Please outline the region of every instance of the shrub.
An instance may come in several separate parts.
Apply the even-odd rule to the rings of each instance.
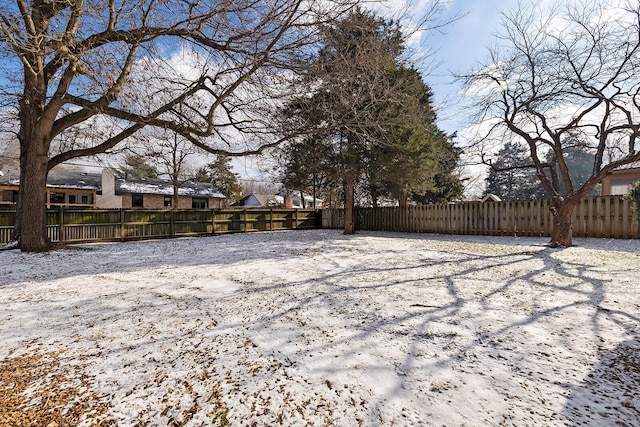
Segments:
[[[633,205],[635,209],[636,215],[640,216],[640,181],[638,181],[631,186],[629,194],[626,197]]]

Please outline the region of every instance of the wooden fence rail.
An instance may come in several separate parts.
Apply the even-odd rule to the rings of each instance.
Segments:
[[[343,210],[269,209],[178,210],[95,210],[57,209],[47,211],[47,233],[52,242],[91,242],[260,231],[319,228],[342,228],[344,224],[344,214]],[[449,204],[414,206],[405,209],[395,208],[356,208],[356,228],[363,230],[440,233],[445,234],[549,236],[552,229],[552,218],[549,200],[533,200],[493,202],[465,202]],[[640,230],[637,213],[626,199],[620,196],[586,197],[574,211],[574,237],[623,238],[639,238]],[[15,220],[15,211],[0,211],[0,244],[10,240]]]
[[[319,210],[305,209],[235,209],[213,210],[89,210],[67,209],[61,208],[47,211],[47,234],[53,243],[70,243],[126,240],[245,232],[321,228],[321,214]],[[15,221],[15,211],[0,211],[0,244],[9,242]]]
[[[422,232],[446,234],[539,236],[550,236],[553,225],[550,209],[551,201],[547,199],[492,202],[470,202],[417,206],[413,206],[403,209],[395,207],[387,208],[356,208],[356,228],[362,230],[383,231]],[[585,197],[575,210],[573,224],[573,236],[580,237],[621,238],[639,238],[639,227],[637,215],[629,201],[621,196]],[[339,210],[328,210],[323,213],[323,228],[342,228],[344,224],[343,212]]]

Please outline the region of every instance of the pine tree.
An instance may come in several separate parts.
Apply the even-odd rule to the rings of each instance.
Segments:
[[[284,110],[285,127],[297,129],[304,134],[312,134],[313,138],[302,138],[302,143],[323,145],[329,163],[335,166],[335,176],[344,183],[345,233],[350,235],[355,231],[353,209],[357,187],[367,188],[372,200],[379,195],[389,195],[405,201],[412,192],[424,191],[431,187],[433,177],[438,169],[438,152],[448,146],[436,138],[435,115],[431,106],[430,91],[419,74],[402,60],[404,42],[401,30],[397,23],[380,19],[370,12],[356,9],[338,24],[323,28],[323,46],[313,61],[312,71],[302,83],[306,85],[306,93],[290,102]]]
[[[125,157],[124,162],[125,164],[119,168],[119,172],[128,176],[136,178],[157,178],[158,176],[157,170],[155,166],[149,163],[147,158],[138,154],[130,154]]]
[[[204,174],[206,176],[206,182],[210,182],[212,184],[226,197],[228,202],[232,203],[240,199],[243,191],[242,187],[239,183],[238,176],[232,171],[231,160],[230,156],[217,155],[215,161],[207,165],[204,169]],[[199,172],[198,176],[202,178],[203,174]]]
[[[537,178],[535,170],[531,165],[528,149],[522,145],[514,142],[507,142],[503,148],[499,150],[490,170],[487,179],[486,194],[493,194],[504,200],[523,199],[527,199],[544,197],[544,191]]]
[[[564,148],[562,154],[568,170],[568,174],[574,188],[578,188],[583,186],[591,176],[593,172],[593,160],[594,156],[593,151],[588,145],[576,137],[571,136],[563,141]],[[546,156],[547,162],[554,168],[557,175],[561,173],[558,167],[558,163],[555,155],[553,151],[549,151]],[[557,188],[562,196],[567,196],[567,191],[566,186],[563,180],[559,178]]]
[[[486,180],[487,185],[485,194],[494,194],[505,200],[540,198],[551,197],[545,191],[531,162],[528,147],[512,142],[508,142],[497,154]],[[582,186],[592,174],[593,156],[588,146],[575,137],[571,139],[563,141],[565,148],[563,152],[563,160],[567,167],[569,178],[575,187]],[[544,172],[550,181],[554,182],[561,196],[566,196],[567,192],[564,180],[560,178],[560,172],[558,168],[558,162],[553,151],[549,151],[545,155]]]
[[[461,199],[464,191],[464,187],[460,178],[456,173],[460,155],[462,150],[456,147],[447,139],[444,138],[440,140],[444,146],[440,153],[437,170],[432,179],[432,186],[423,192],[412,194],[412,201],[422,204],[429,204],[444,203]]]
[[[281,173],[281,181],[286,190],[295,190],[311,194],[315,203],[318,198],[327,198],[327,194],[336,184],[336,176],[335,159],[330,145],[323,144],[312,137],[289,144],[283,148],[281,159],[282,168]]]
[[[396,76],[398,86],[403,85],[407,94],[413,94],[412,102],[403,105],[403,109],[407,110],[406,115],[413,118],[413,122],[408,122],[388,131],[391,143],[380,146],[372,146],[372,155],[369,160],[367,177],[373,205],[375,206],[379,195],[399,200],[399,206],[405,206],[410,198],[420,202],[424,193],[440,191],[441,187],[435,179],[441,179],[447,174],[447,184],[452,192],[446,191],[442,196],[457,198],[461,196],[462,186],[457,176],[453,175],[460,154],[447,139],[447,136],[435,126],[436,116],[432,103],[432,93],[430,88],[424,83],[420,74],[416,70],[400,67]]]

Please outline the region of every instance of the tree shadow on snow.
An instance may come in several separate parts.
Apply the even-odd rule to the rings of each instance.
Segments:
[[[307,254],[313,250],[313,245],[318,242],[328,242],[338,247],[351,238],[335,230],[324,230],[319,234],[314,230],[309,231],[283,231],[180,238],[85,244],[70,244],[61,249],[44,253],[30,253],[24,254],[18,251],[0,252],[0,289],[4,286],[19,282],[43,282],[70,277],[99,274],[123,273],[151,270],[160,267],[174,268],[239,264],[249,264],[255,261],[286,259]]]
[[[331,346],[352,342],[350,356],[371,351],[368,346],[380,334],[399,334],[399,338],[410,341],[404,360],[396,365],[398,381],[386,391],[384,397],[390,399],[408,389],[403,378],[414,378],[424,360],[425,341],[443,345],[433,362],[439,366],[459,366],[467,370],[482,353],[497,361],[490,368],[505,371],[514,383],[532,383],[541,387],[532,392],[533,396],[548,401],[562,401],[563,394],[551,395],[548,376],[551,371],[564,372],[562,379],[570,378],[575,373],[570,364],[580,360],[584,354],[566,366],[563,359],[575,352],[589,353],[598,342],[606,342],[608,324],[614,323],[629,335],[639,319],[627,311],[615,309],[616,301],[608,301],[607,285],[616,279],[602,276],[599,263],[560,260],[556,251],[523,248],[520,252],[490,255],[484,255],[462,250],[455,252],[460,257],[431,259],[426,256],[421,263],[401,266],[387,265],[383,258],[375,266],[338,268],[316,279],[320,283],[335,284],[329,289],[319,289],[317,293],[291,304],[283,304],[283,309],[264,317],[262,327],[266,328],[307,307],[325,307],[327,313],[335,315],[336,307],[354,308],[360,318],[354,318],[354,333],[343,340],[333,340]],[[393,299],[393,289],[412,285],[425,286],[436,284],[446,291],[448,303],[412,299],[397,295],[397,314],[389,317],[373,308],[362,308],[363,299],[354,298],[354,291],[388,291]],[[474,315],[472,305],[481,304],[481,313],[495,313],[504,301],[505,295],[513,300],[513,306],[503,308],[515,318],[500,324],[490,324],[479,319],[474,339],[461,346],[448,348],[458,333],[456,329],[460,322]],[[518,408],[523,413],[536,413],[539,418],[514,420],[515,424],[537,422],[543,419],[561,422],[572,420],[574,410],[572,406],[558,418],[552,409],[540,405],[534,408]],[[257,287],[252,290],[267,294],[284,288],[307,285],[307,281]],[[423,278],[417,277],[411,272],[420,268],[423,263],[430,263],[443,273]],[[526,329],[548,321],[552,329],[547,337],[531,336]],[[565,381],[563,387],[572,391],[571,402],[585,401],[588,392]],[[487,290],[470,295],[464,284],[469,279],[487,282]],[[511,276],[500,283],[491,283],[491,271],[504,268],[514,272]],[[303,356],[321,353],[327,350],[326,343],[306,347]],[[617,417],[622,422],[636,420],[637,410],[630,409]],[[355,287],[342,282],[353,276],[361,277],[361,284]],[[439,393],[448,387],[432,383],[426,387],[430,392]],[[496,392],[506,399],[521,401],[496,385]],[[584,341],[576,340],[572,328],[583,328]],[[350,368],[338,363],[326,374],[333,374]],[[635,271],[630,267],[629,271],[616,271],[617,277],[628,277]],[[383,371],[389,367],[371,365],[370,369]],[[375,280],[390,272],[393,279]],[[531,260],[538,265],[534,268],[527,268]],[[544,275],[553,275],[558,280],[548,280]],[[447,264],[456,266],[453,274]],[[524,347],[518,348],[518,339]],[[532,346],[530,340],[538,340]]]
[[[582,384],[570,385],[571,396],[563,412],[567,419],[575,426],[601,426],[605,425],[634,426],[640,425],[640,396],[638,392],[640,388],[640,338],[635,338],[620,343],[613,349],[601,348],[599,352],[600,361],[588,375]]]
[[[617,326],[621,336],[633,336],[640,319],[630,310],[608,300],[608,284],[637,273],[636,266],[615,270],[610,278],[603,274],[601,263],[561,259],[562,251],[531,247],[544,239],[526,238],[519,240],[458,236],[412,235],[401,233],[368,233],[346,236],[339,231],[258,233],[249,235],[78,246],[79,250],[68,250],[45,254],[24,255],[16,253],[4,258],[17,260],[16,268],[9,265],[0,281],[0,288],[25,281],[46,282],[59,278],[112,273],[141,272],[160,268],[205,267],[214,275],[216,266],[236,264],[252,268],[257,262],[304,259],[304,268],[313,268],[313,256],[332,255],[318,274],[297,276],[292,270],[285,279],[265,270],[263,277],[250,276],[256,283],[242,283],[242,297],[229,302],[237,313],[247,313],[247,317],[224,323],[225,330],[243,330],[251,338],[269,332],[277,342],[294,341],[287,350],[267,341],[258,349],[285,362],[324,359],[329,361],[319,369],[327,375],[348,374],[356,362],[373,371],[387,372],[396,379],[377,397],[380,402],[410,390],[437,401],[442,393],[455,393],[455,387],[438,378],[422,378],[424,373],[442,366],[489,378],[500,370],[506,380],[486,380],[494,388],[493,395],[523,405],[522,400],[510,395],[522,381],[541,387],[537,390],[521,390],[535,397],[563,401],[547,377],[549,372],[560,371],[562,389],[569,392],[569,399],[560,418],[552,418],[554,410],[535,406],[541,417],[512,420],[513,425],[531,425],[544,419],[550,422],[598,425],[618,422],[638,425],[640,402],[635,395],[640,386],[640,344],[637,338],[622,342],[612,351],[613,339],[606,340],[610,326]],[[208,307],[218,307],[205,296],[159,294],[139,302],[141,319],[150,315],[144,308],[152,308],[160,320],[177,307],[193,308],[192,318],[198,320]],[[137,307],[118,306],[118,294],[86,302],[93,312],[88,314],[80,302],[69,314],[75,319],[91,318],[99,322],[117,322],[118,310],[128,313]],[[599,362],[581,385],[569,381],[571,365],[588,357],[571,359],[576,353],[599,352]],[[387,254],[352,245],[353,241],[373,237],[412,239],[416,245],[388,249]],[[460,246],[448,253],[446,247],[433,251],[428,241],[495,244],[495,252]],[[402,346],[400,360],[385,359],[384,349],[372,348],[380,340]],[[55,318],[56,310],[66,307],[62,299],[39,316]],[[546,336],[533,335],[528,329],[544,323]],[[368,256],[378,261],[358,264],[358,256]],[[41,275],[37,266],[58,265]],[[316,336],[317,341],[301,343],[306,335]],[[150,345],[143,334],[135,345]],[[370,421],[377,420],[376,408],[371,408]],[[582,341],[575,339],[574,330],[586,336]],[[512,382],[510,388],[502,388],[500,381]],[[530,413],[530,408],[520,407],[518,413]],[[181,341],[180,336],[167,338],[170,342]],[[337,347],[345,349],[345,355],[334,352]],[[359,359],[360,354],[371,355],[370,359]],[[502,251],[502,242],[512,248]],[[510,275],[497,274],[507,268]],[[208,256],[207,247],[216,247]],[[180,283],[188,286],[190,277]],[[86,325],[79,320],[77,329]]]

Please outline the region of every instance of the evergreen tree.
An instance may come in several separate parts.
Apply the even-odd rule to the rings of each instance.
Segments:
[[[210,179],[207,168],[205,167],[201,167],[196,170],[193,180],[196,182],[203,183],[210,183]]]
[[[591,176],[593,172],[593,162],[594,154],[587,144],[576,137],[570,136],[563,141],[564,148],[562,154],[567,167],[567,171],[574,188],[578,188],[583,186]],[[554,170],[555,176],[559,178],[561,172],[558,166],[558,162],[553,151],[549,151],[546,156],[546,160]],[[562,196],[567,196],[567,191],[564,179],[558,179],[557,188]],[[592,195],[597,194],[597,191],[591,191]],[[550,180],[554,176],[550,173]]]
[[[486,194],[493,194],[504,200],[524,199],[539,198],[544,197],[544,191],[537,178],[535,170],[531,165],[528,148],[514,142],[507,142],[504,147],[499,150],[489,172],[487,179]]]
[[[400,206],[405,206],[410,194],[423,192],[432,187],[433,177],[438,168],[438,158],[440,154],[441,147],[437,138],[433,136],[431,132],[421,126],[414,129],[408,130],[400,135],[397,144],[385,147],[372,147],[375,158],[371,158],[368,164],[368,178],[372,201],[376,205],[378,196],[388,196],[399,201]]]
[[[312,61],[311,70],[302,83],[308,88],[308,92],[290,102],[284,110],[284,129],[299,129],[300,133],[313,134],[315,138],[306,140],[326,145],[336,169],[338,178],[343,180],[345,188],[345,234],[355,233],[353,211],[356,182],[363,172],[363,163],[372,144],[380,144],[385,130],[402,122],[412,122],[398,113],[404,103],[409,102],[408,97],[393,85],[394,80],[389,77],[398,71],[397,58],[403,49],[401,33],[397,24],[379,19],[372,13],[356,8],[335,25],[329,25],[322,28],[323,46]]]
[[[320,143],[311,136],[309,139],[294,142],[284,147],[281,162],[282,166],[281,177],[281,182],[287,190],[297,190],[302,193],[306,192],[312,195],[314,201],[319,198],[327,198],[327,193],[336,183],[336,171],[333,153],[330,145]]]
[[[231,159],[229,156],[217,155],[215,161],[209,164],[201,171],[196,175],[200,178],[198,179],[206,177],[204,182],[209,182],[215,186],[227,199],[229,203],[239,200],[242,196],[243,191],[242,187],[239,183],[238,177],[232,170],[231,163]]]
[[[404,201],[411,193],[429,189],[439,164],[438,152],[447,146],[436,139],[435,114],[431,106],[431,92],[417,72],[402,61],[404,42],[398,24],[380,19],[370,12],[356,9],[338,24],[323,29],[324,43],[305,82],[309,91],[288,104],[284,112],[286,129],[299,129],[301,133],[312,134],[314,138],[304,138],[301,143],[323,145],[322,153],[327,159],[324,165],[335,165],[335,176],[344,182],[345,206],[345,234],[354,233],[353,206],[357,187],[366,188],[374,201],[379,195],[389,195]],[[312,175],[304,162],[298,162],[302,167],[296,168],[296,173],[303,171],[306,175],[303,180]]]
[[[494,194],[505,200],[540,198],[550,197],[545,191],[532,165],[528,148],[509,141],[498,153],[489,172],[485,194]],[[563,158],[569,178],[575,187],[581,186],[588,180],[592,173],[593,163],[593,156],[588,146],[576,138],[571,137],[563,141],[564,148],[563,153]],[[544,172],[548,179],[553,182],[561,196],[567,196],[567,191],[558,166],[558,162],[553,151],[549,151],[544,157]]]
[[[135,178],[157,178],[158,176],[157,170],[155,166],[149,163],[146,157],[138,154],[130,154],[125,157],[124,162],[126,164],[119,168],[119,172],[128,176]]]
[[[421,194],[440,191],[444,175],[448,175],[447,185],[451,191],[442,192],[441,196],[455,198],[461,196],[462,185],[459,180],[453,173],[456,166],[459,154],[445,134],[438,129],[435,123],[436,116],[432,103],[432,93],[430,88],[424,83],[420,74],[414,69],[400,68],[395,78],[402,80],[407,92],[414,94],[414,102],[404,105],[404,109],[411,109],[411,116],[415,118],[414,122],[399,126],[394,132],[388,132],[393,136],[393,143],[382,146],[372,146],[373,155],[368,165],[368,177],[370,182],[371,198],[375,207],[378,195],[397,199],[400,206],[405,206],[409,199],[419,202]]]
[[[462,182],[459,177],[455,172],[458,165],[460,155],[462,150],[456,147],[449,141],[444,138],[440,140],[444,147],[440,152],[440,156],[438,160],[438,168],[432,179],[432,186],[423,192],[412,194],[412,200],[418,203],[425,204],[429,204],[444,203],[461,199],[463,195],[464,189]]]

